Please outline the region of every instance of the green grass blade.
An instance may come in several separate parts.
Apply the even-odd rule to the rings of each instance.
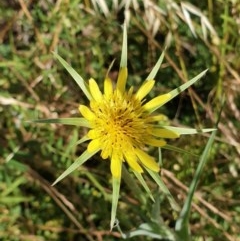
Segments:
[[[29,202],[33,200],[33,198],[31,197],[15,196],[9,196],[5,197],[0,197],[0,202],[2,206],[2,204],[9,205],[14,205],[18,204],[22,202]]]
[[[19,163],[21,162],[15,160],[11,158],[8,158],[10,159],[6,161],[7,165],[12,168],[15,168],[13,169],[23,172],[29,171],[27,170],[29,169],[28,166],[22,163]]]
[[[90,158],[100,150],[96,150],[95,152],[91,153],[89,153],[86,149],[86,151],[82,153],[82,155],[77,158],[74,163],[63,172],[55,181],[52,185],[54,185],[60,181],[72,172],[74,171]]]
[[[88,85],[83,79],[69,64],[60,56],[57,53],[53,52],[54,55],[59,61],[72,77],[84,93],[89,100],[93,99],[92,98],[91,94],[90,94]]]
[[[170,204],[173,209],[177,211],[180,209],[178,204],[176,202],[172,196],[170,192],[162,180],[158,173],[155,172],[145,167],[145,168],[150,175],[158,185],[163,193],[164,193],[169,201]]]
[[[112,200],[111,217],[110,226],[110,230],[112,230],[115,225],[116,217],[117,208],[119,196],[120,186],[121,180],[122,179],[118,178],[113,177],[112,180],[113,193],[112,194]]]
[[[157,62],[150,73],[146,79],[147,80],[154,80],[155,77],[161,66],[162,62],[163,61],[165,52],[163,51]]]
[[[214,130],[211,135],[200,159],[199,164],[196,171],[193,179],[190,186],[187,198],[181,211],[178,219],[175,226],[175,230],[179,236],[181,241],[182,240],[186,240],[187,241],[192,239],[190,239],[189,228],[189,216],[191,208],[191,205],[193,197],[195,191],[202,172],[207,160],[208,155],[212,146],[214,139],[216,135],[216,130]]]
[[[58,118],[54,119],[43,119],[35,120],[31,120],[28,122],[41,123],[53,124],[52,123],[58,124],[71,125],[87,127],[89,128],[90,126],[89,122],[84,118]]]
[[[208,128],[202,129],[186,128],[177,127],[169,126],[162,126],[162,128],[163,128],[174,131],[175,132],[181,135],[185,135],[198,134],[202,133],[211,132],[217,129],[213,128]]]
[[[7,186],[5,190],[1,192],[0,197],[3,197],[8,195],[14,191],[16,189],[22,184],[26,183],[27,182],[25,178],[26,177],[20,177],[17,179],[12,183],[8,186]]]

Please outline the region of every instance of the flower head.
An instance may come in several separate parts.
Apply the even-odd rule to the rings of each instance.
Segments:
[[[125,87],[127,78],[127,68],[123,66],[120,70],[115,90],[110,78],[106,77],[104,81],[104,90],[102,94],[94,78],[89,80],[89,87],[91,96],[90,107],[80,105],[79,109],[84,118],[90,123],[90,129],[87,135],[91,140],[87,149],[90,153],[100,149],[102,159],[110,158],[111,162],[111,171],[113,176],[117,178],[121,177],[121,168],[122,162],[126,161],[132,169],[140,173],[143,172],[142,167],[146,167],[153,171],[158,172],[160,168],[153,158],[143,150],[146,145],[161,147],[166,144],[164,138],[177,138],[179,134],[171,130],[165,129],[159,126],[156,122],[164,117],[161,115],[152,115],[151,110],[157,106],[159,107],[171,98],[170,94],[161,95],[147,102],[144,98],[153,88],[155,80],[146,80],[139,89],[135,93],[133,87],[126,91]]]
[[[89,128],[87,135],[80,139],[77,144],[90,140],[87,149],[55,180],[54,185],[75,170],[94,155],[100,151],[102,159],[110,159],[111,164],[112,182],[113,189],[111,217],[110,227],[113,228],[115,220],[119,195],[122,166],[122,162],[127,162],[132,169],[134,174],[138,179],[145,190],[153,200],[150,190],[141,175],[145,168],[161,189],[166,195],[173,208],[177,210],[177,205],[170,193],[158,174],[159,167],[154,158],[147,154],[145,146],[166,147],[170,149],[179,151],[179,149],[166,144],[165,138],[176,138],[183,134],[197,134],[199,131],[195,129],[181,128],[166,126],[160,124],[164,116],[160,114],[153,115],[156,110],[200,79],[206,72],[206,70],[179,87],[166,94],[160,95],[147,102],[145,98],[152,89],[155,83],[154,78],[161,65],[164,54],[162,54],[144,83],[136,90],[132,87],[126,91],[127,74],[127,35],[126,24],[124,24],[122,52],[119,75],[117,80],[116,87],[113,86],[112,81],[107,75],[104,81],[104,91],[100,90],[98,85],[95,80],[91,78],[88,83],[63,59],[59,55],[55,53],[57,58],[71,75],[82,90],[90,102],[89,106],[80,105],[79,110],[84,118],[64,118],[40,120],[34,122],[47,123],[60,123],[70,125],[75,125]],[[204,129],[199,132],[206,132],[211,131],[214,129]]]

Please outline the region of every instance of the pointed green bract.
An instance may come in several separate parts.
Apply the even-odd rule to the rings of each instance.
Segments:
[[[163,51],[157,62],[150,73],[146,79],[147,80],[154,80],[156,75],[159,70],[161,66],[162,62],[163,61],[165,52]]]
[[[86,149],[86,151],[82,153],[82,155],[77,158],[74,163],[63,172],[55,181],[52,185],[54,185],[70,174],[70,173],[74,171],[78,168],[90,158],[98,152],[99,150],[94,151],[96,152],[89,153]]]
[[[127,29],[126,22],[124,22],[123,27],[123,37],[122,50],[121,55],[120,68],[127,67]]]
[[[175,97],[182,92],[188,88],[196,82],[205,75],[208,70],[209,69],[207,69],[203,71],[195,77],[182,85],[178,87],[170,92],[168,93],[172,96],[170,100]]]
[[[78,85],[89,100],[93,99],[92,98],[91,94],[90,94],[88,85],[87,84],[83,79],[69,64],[60,56],[57,53],[53,52],[54,55],[59,61],[72,77]]]
[[[111,70],[114,64],[115,60],[114,58],[113,60],[109,66],[106,74],[105,78],[108,78],[109,74],[109,73]]]
[[[115,223],[116,217],[117,208],[119,196],[120,188],[121,179],[119,178],[112,177],[112,186],[113,190],[112,195],[112,204],[111,213],[110,230],[114,229],[113,228]]]
[[[77,145],[78,145],[85,142],[86,141],[90,140],[90,138],[85,135],[84,137],[83,137],[74,144]]]
[[[168,189],[157,172],[155,172],[145,167],[145,168],[150,175],[158,185],[163,193],[164,193],[169,201],[170,204],[172,208],[176,211],[178,211],[180,209],[178,204],[176,202]]]
[[[167,126],[161,126],[166,129],[171,130],[181,135],[185,135],[196,134],[211,132],[217,130],[214,128],[199,129],[189,128],[183,128],[179,127]]]
[[[71,125],[78,126],[87,127],[89,128],[90,126],[88,121],[84,118],[56,118],[54,119],[46,119],[32,120],[29,122],[41,123],[54,124],[52,123],[57,124]]]
[[[199,156],[195,154],[180,148],[167,144],[164,146],[160,148],[164,149],[174,151],[184,154],[193,156],[197,157]]]
[[[155,201],[151,192],[149,188],[146,183],[141,174],[135,171],[133,171],[134,174],[137,178],[143,187],[146,192],[152,200],[153,202]]]
[[[151,113],[158,109],[159,108],[164,104],[165,104],[175,97],[188,88],[196,82],[202,77],[205,75],[208,70],[205,70],[198,75],[192,79],[180,86],[168,93],[168,94],[172,95],[171,96],[166,102],[158,104],[160,105],[158,106],[157,106],[153,108],[148,112]],[[155,98],[157,98],[156,96]]]

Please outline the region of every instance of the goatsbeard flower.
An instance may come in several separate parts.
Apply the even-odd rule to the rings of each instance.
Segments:
[[[140,173],[144,172],[142,166],[146,167],[155,172],[159,172],[159,166],[153,158],[145,152],[145,146],[149,145],[157,147],[163,147],[166,143],[165,138],[175,138],[179,137],[179,133],[160,127],[156,123],[164,117],[161,115],[152,115],[151,111],[156,107],[159,107],[171,98],[170,94],[161,95],[149,101],[144,100],[146,95],[150,92],[154,85],[155,80],[146,80],[139,89],[135,93],[132,86],[128,91],[125,88],[127,77],[127,68],[123,66],[120,70],[116,86],[114,90],[111,78],[106,77],[104,81],[104,90],[102,94],[95,80],[91,78],[89,81],[89,87],[91,96],[90,107],[84,105],[80,105],[79,109],[84,118],[89,122],[90,129],[87,136],[91,140],[88,145],[87,149],[89,153],[99,150],[101,151],[101,157],[104,159],[110,158],[111,162],[111,172],[114,177],[120,178],[122,162],[126,161],[131,168]]]
[[[179,149],[166,144],[166,139],[171,138],[176,138],[183,134],[197,134],[199,131],[195,129],[181,128],[166,126],[161,124],[164,118],[162,114],[153,114],[156,110],[193,84],[203,76],[207,72],[204,71],[194,78],[168,93],[156,97],[148,101],[147,96],[154,86],[154,79],[163,59],[163,53],[145,81],[137,91],[132,86],[126,91],[126,85],[128,73],[127,68],[127,36],[126,25],[124,25],[122,52],[119,75],[117,81],[116,86],[113,86],[112,80],[107,75],[104,81],[103,93],[99,88],[95,80],[91,78],[87,84],[78,73],[63,59],[59,55],[55,53],[57,58],[71,75],[89,100],[90,106],[80,105],[79,110],[83,118],[64,118],[41,120],[37,120],[34,122],[47,123],[58,123],[86,127],[90,129],[77,143],[77,145],[89,140],[88,148],[56,179],[55,184],[75,170],[99,151],[102,159],[110,159],[110,167],[112,175],[112,184],[113,188],[111,218],[111,229],[113,228],[116,216],[117,206],[119,196],[121,175],[123,167],[123,162],[127,162],[135,175],[147,193],[153,198],[149,189],[141,174],[145,169],[151,176],[168,198],[172,207],[176,209],[177,205],[158,173],[160,169],[154,158],[147,153],[148,146],[161,147],[179,151]],[[206,132],[211,131],[214,129],[204,129],[199,132]]]

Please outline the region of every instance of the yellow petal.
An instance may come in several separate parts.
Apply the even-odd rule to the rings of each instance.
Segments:
[[[102,143],[101,149],[102,147],[101,157],[104,159],[106,159],[111,156],[112,152],[112,147],[111,142],[108,141],[108,139],[105,139]]]
[[[92,77],[89,81],[89,86],[92,97],[97,101],[101,101],[102,97],[102,94],[96,82]]]
[[[155,162],[154,158],[150,156],[146,153],[143,151],[139,149],[135,149],[135,152],[139,159],[145,166],[153,171],[157,172],[161,169],[160,168],[156,162]]]
[[[145,144],[158,147],[162,147],[162,146],[166,145],[166,141],[162,140],[160,140],[153,138],[149,138],[144,141],[145,143]]]
[[[96,138],[98,139],[95,139],[89,142],[87,149],[89,153],[90,152],[91,153],[99,149],[100,149],[101,143],[100,138]]]
[[[153,87],[155,83],[155,81],[153,80],[147,80],[147,81],[143,83],[143,84],[139,89],[136,94],[136,98],[140,100],[141,100],[150,92]]]
[[[100,131],[97,131],[94,129],[90,130],[89,129],[87,136],[91,139],[95,139],[101,137],[101,133],[98,132]]]
[[[119,72],[118,78],[117,81],[117,89],[122,93],[124,93],[125,89],[126,83],[128,72],[127,67],[122,67]]]
[[[162,138],[178,138],[180,135],[177,133],[171,130],[160,128],[154,128],[151,132],[152,135]]]
[[[104,81],[104,93],[106,97],[110,97],[112,95],[113,91],[112,80],[108,77],[106,77]]]
[[[95,114],[86,106],[84,105],[80,105],[79,108],[79,110],[83,117],[84,117],[88,120],[90,121],[96,118]]]
[[[145,110],[149,111],[153,109],[156,109],[160,107],[166,103],[171,97],[171,94],[168,93],[168,94],[161,95],[154,98],[145,104],[143,107]]]
[[[129,153],[125,153],[125,155],[124,155],[127,162],[131,168],[135,171],[139,173],[142,173],[143,171],[143,170],[140,165],[139,165],[137,161],[137,157],[135,153],[127,152]]]
[[[111,172],[113,176],[113,177],[118,178],[122,177],[121,176],[122,160],[121,155],[118,154],[120,153],[114,152],[113,153],[111,159]]]
[[[164,114],[161,114],[157,115],[148,117],[148,121],[151,122],[159,121],[157,122],[162,121],[163,121],[163,122],[168,120],[167,116],[163,115]]]
[[[104,148],[101,153],[101,157],[104,159],[108,159],[106,158],[110,157],[111,154],[109,153],[111,153],[110,150],[109,150],[105,148]]]

